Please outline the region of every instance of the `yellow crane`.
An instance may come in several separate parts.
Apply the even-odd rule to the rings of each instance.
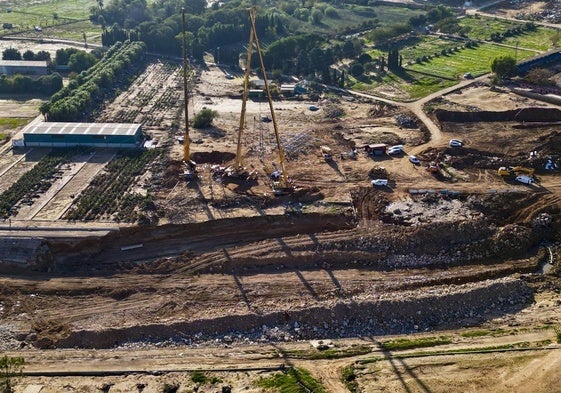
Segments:
[[[185,8],[182,8],[182,55],[183,59],[182,70],[183,82],[184,104],[185,127],[183,147],[183,160],[186,166],[184,173],[185,180],[192,180],[196,178],[196,163],[190,159],[190,146],[189,127],[188,104],[189,103],[188,96],[187,71],[188,66],[186,52],[185,23]]]
[[[238,131],[236,166],[237,171],[244,171],[241,148],[241,143],[245,118],[246,104],[249,92],[249,80],[253,47],[255,45],[259,59],[262,72],[265,90],[268,102],[276,140],[279,157],[280,171],[273,181],[273,191],[275,195],[281,195],[293,192],[293,187],[289,180],[285,165],[284,153],[281,142],[276,118],[273,106],[273,102],[270,90],[263,58],[255,25],[256,11],[256,7],[251,7],[248,11],[251,27],[245,71],[244,80],[244,90],[242,102],[242,110],[240,120],[240,125]]]

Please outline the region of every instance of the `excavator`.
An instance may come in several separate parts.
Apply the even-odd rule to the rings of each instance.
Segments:
[[[521,174],[525,174],[531,177],[534,175],[535,169],[521,166],[510,166],[506,167],[500,167],[497,172],[500,176],[505,177],[514,177]]]
[[[271,114],[270,118],[273,124],[279,157],[280,165],[280,169],[275,171],[271,175],[273,193],[277,196],[289,194],[293,192],[294,188],[289,179],[285,166],[284,152],[281,144],[276,117],[274,111],[272,98],[270,90],[263,58],[255,25],[256,11],[256,7],[251,7],[248,11],[251,26],[244,79],[244,87],[240,120],[238,131],[236,160],[235,167],[226,169],[227,176],[244,178],[250,180],[256,179],[256,171],[249,172],[243,165],[242,142],[242,138],[244,127],[247,101],[249,93],[249,81],[251,66],[251,61],[254,45],[255,45],[263,74],[264,86]]]

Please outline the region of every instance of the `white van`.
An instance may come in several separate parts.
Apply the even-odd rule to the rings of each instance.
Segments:
[[[534,182],[534,178],[526,175],[520,175],[515,178],[516,181],[526,184],[531,184]]]
[[[371,181],[371,184],[374,186],[387,186],[388,182],[388,180],[386,179],[375,179]]]

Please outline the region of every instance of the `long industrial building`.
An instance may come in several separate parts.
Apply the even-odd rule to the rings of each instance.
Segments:
[[[125,148],[134,148],[139,147],[142,140],[142,129],[141,124],[119,123],[76,123],[54,122],[43,122],[41,123],[32,123],[23,129],[23,145],[31,147],[64,147],[81,146],[102,147]]]

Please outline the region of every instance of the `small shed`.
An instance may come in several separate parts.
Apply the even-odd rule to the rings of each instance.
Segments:
[[[38,76],[47,75],[48,71],[47,65],[47,61],[33,61],[11,60],[0,60],[0,74],[7,75],[13,75],[18,74],[30,76]]]
[[[378,156],[379,155],[384,155],[386,154],[387,146],[386,144],[368,144],[363,146],[364,151],[369,154]]]

